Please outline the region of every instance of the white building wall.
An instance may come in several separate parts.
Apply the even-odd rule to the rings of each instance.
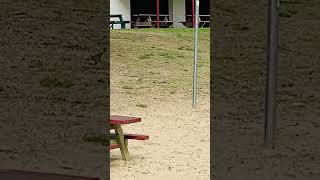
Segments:
[[[124,21],[131,21],[130,1],[131,0],[110,0],[110,14],[122,14],[122,16]],[[114,29],[120,29],[121,27],[121,25],[119,24],[115,24],[114,27]],[[126,28],[131,28],[131,24],[129,22],[127,25],[126,23]],[[114,18],[114,20],[119,20],[118,18]]]
[[[169,14],[171,14],[173,22],[173,27],[184,27],[184,25],[180,22],[184,22],[186,21],[185,12],[186,11],[185,6],[185,0],[169,0]]]

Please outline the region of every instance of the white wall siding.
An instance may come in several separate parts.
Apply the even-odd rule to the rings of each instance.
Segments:
[[[131,0],[110,0],[110,14],[122,14],[122,16],[124,21],[131,21],[130,1]],[[114,29],[119,29],[122,27],[118,24],[115,24],[114,27]],[[129,22],[127,25],[126,23],[126,28],[131,28],[131,26]],[[119,20],[118,18],[114,18],[115,20]]]

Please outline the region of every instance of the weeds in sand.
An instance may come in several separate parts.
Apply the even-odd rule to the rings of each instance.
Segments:
[[[148,106],[145,104],[140,102],[136,104],[137,107],[146,108]]]
[[[171,89],[170,94],[176,94],[176,90],[172,90]]]
[[[149,59],[153,56],[155,55],[152,53],[146,53],[148,54],[143,54],[139,56],[139,59]]]
[[[176,54],[170,54],[167,52],[161,52],[160,51],[159,56],[163,57],[167,59],[176,59]]]
[[[184,46],[180,46],[176,49],[180,50],[184,50]]]
[[[182,36],[182,34],[180,33],[176,33],[176,36],[179,38],[183,37]]]
[[[122,88],[125,89],[132,89],[134,88],[128,85],[123,85]]]
[[[194,50],[193,47],[186,47],[185,50],[189,51],[193,51]]]
[[[177,55],[178,58],[185,58],[185,56],[181,54]]]

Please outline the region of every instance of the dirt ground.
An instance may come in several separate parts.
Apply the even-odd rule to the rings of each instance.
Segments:
[[[266,1],[252,2],[236,1],[229,3],[223,1],[215,1],[212,5],[215,16],[214,42],[216,47],[211,79],[213,87],[213,113],[212,134],[213,166],[215,179],[223,180],[242,179],[278,180],[295,179],[315,180],[320,178],[320,138],[319,134],[320,96],[320,60],[319,49],[320,45],[319,32],[319,4],[314,1],[281,1],[280,28],[279,40],[280,44],[278,94],[278,125],[275,150],[266,150],[263,146],[264,124],[264,96],[266,60],[266,16],[267,12]]]
[[[178,179],[195,180],[204,180],[209,179],[210,172],[209,133],[210,135],[209,72],[209,29],[204,29],[200,34],[200,39],[199,84],[198,106],[196,110],[192,109],[192,87],[193,35],[192,29],[166,29],[162,30],[141,30],[111,31],[111,114],[115,114],[137,116],[143,118],[141,123],[126,125],[124,131],[132,133],[148,134],[151,138],[147,141],[129,141],[129,150],[133,160],[126,162],[122,160],[120,150],[111,150],[111,179],[124,180],[146,180],[150,179],[161,180],[174,180]]]
[[[83,137],[88,133],[104,133],[107,120],[107,113],[105,109],[107,103],[105,61],[100,58],[106,45],[105,16],[105,1],[97,1],[93,2],[68,0],[64,1],[47,1],[43,0],[28,2],[20,0],[9,1],[3,0],[0,6],[0,25],[1,29],[0,50],[0,168],[9,168],[86,176],[99,176],[105,180],[107,165],[106,148],[84,142]]]

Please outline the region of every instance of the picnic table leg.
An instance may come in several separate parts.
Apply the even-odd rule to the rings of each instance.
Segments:
[[[129,153],[127,145],[128,144],[124,138],[124,135],[121,125],[114,125],[114,127],[118,143],[122,156],[123,159],[127,161],[128,160],[130,159]]]
[[[121,24],[121,29],[125,29],[125,23],[123,21]]]

